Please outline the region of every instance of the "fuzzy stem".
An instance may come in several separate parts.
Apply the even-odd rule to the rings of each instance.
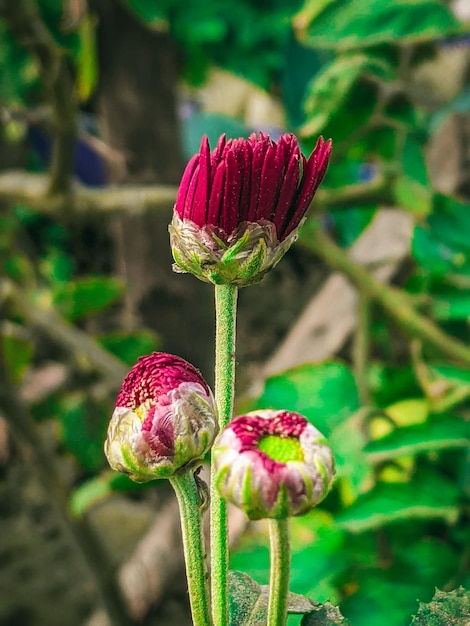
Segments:
[[[176,494],[179,504],[188,588],[193,622],[193,626],[211,626],[208,579],[206,564],[206,556],[203,538],[199,495],[195,478],[192,471],[172,477],[170,482]]]
[[[267,626],[285,626],[287,618],[287,610],[289,589],[290,561],[289,529],[288,518],[280,520],[273,519],[269,521],[270,537],[270,584],[268,610],[267,622]]]
[[[233,285],[215,285],[216,332],[215,377],[215,398],[218,411],[220,432],[232,418],[235,374],[235,348],[237,287]],[[219,495],[215,486],[215,468],[212,462],[211,471],[211,566],[212,612],[214,626],[225,626],[229,625],[228,608],[228,592],[227,579],[229,555],[228,550],[228,529],[226,503]]]

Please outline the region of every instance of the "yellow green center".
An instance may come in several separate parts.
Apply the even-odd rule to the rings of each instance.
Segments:
[[[259,440],[258,449],[263,452],[272,459],[284,463],[291,461],[297,461],[302,462],[304,459],[302,448],[298,439],[287,437],[281,437],[274,435],[269,435]]]

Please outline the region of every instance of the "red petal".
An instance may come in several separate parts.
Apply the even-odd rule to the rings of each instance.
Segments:
[[[322,181],[327,169],[331,148],[331,140],[324,142],[323,137],[319,137],[316,146],[305,165],[302,179],[295,203],[295,208],[287,226],[281,235],[283,239],[293,231],[298,225],[308,209],[318,187]]]
[[[253,147],[253,154],[251,176],[251,181],[250,204],[247,214],[247,220],[255,223],[257,214],[259,193],[260,187],[262,170],[266,152],[269,146],[269,143],[257,141],[255,135],[250,135],[250,142]]]
[[[270,220],[275,208],[278,193],[282,180],[282,166],[277,159],[277,146],[271,145],[267,150],[263,166],[261,177],[257,212],[256,213],[256,221],[263,219]]]
[[[199,173],[196,187],[192,203],[191,214],[191,220],[195,223],[201,226],[207,222],[207,211],[210,192],[211,172],[211,162],[210,148],[207,136],[204,136],[201,143],[199,167]]]
[[[210,195],[208,210],[207,223],[214,226],[218,226],[220,222],[220,217],[222,210],[222,205],[224,194],[224,189],[226,170],[226,162],[224,160],[219,162],[215,172]]]
[[[239,200],[241,185],[241,173],[234,153],[232,150],[227,154],[226,163],[226,174],[224,198],[221,218],[219,225],[225,232],[229,236],[239,223]]]
[[[199,162],[199,154],[195,154],[189,161],[184,171],[178,191],[174,209],[181,219],[189,219],[189,211],[185,211],[187,195],[191,180],[192,179],[197,166]]]
[[[296,146],[295,150],[291,155],[283,180],[277,203],[276,211],[272,219],[276,227],[278,238],[280,238],[285,227],[289,219],[289,212],[297,192],[300,178],[301,164],[300,148]]]

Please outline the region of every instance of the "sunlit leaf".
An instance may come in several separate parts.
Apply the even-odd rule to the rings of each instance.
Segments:
[[[463,27],[450,10],[437,0],[416,0],[412,2],[405,0],[350,0],[346,2],[338,0],[328,3],[319,14],[313,14],[309,24],[305,25],[305,19],[297,25],[299,35],[309,44],[313,46],[343,49],[368,46],[397,41],[403,42],[424,41],[463,31]],[[301,16],[306,13],[306,9],[302,9]],[[309,0],[309,4],[314,4],[314,0]]]
[[[372,490],[361,496],[347,509],[336,517],[336,522],[342,527],[353,532],[360,532],[381,527],[392,522],[409,519],[440,519],[451,523],[455,522],[458,516],[458,488],[451,481],[447,480],[436,474],[429,474],[414,480],[407,484],[378,483]]]
[[[265,408],[286,409],[298,412],[304,415],[322,432],[328,437],[334,428],[360,407],[358,392],[353,374],[347,366],[339,362],[324,362],[319,364],[310,363],[304,364],[267,379],[262,394],[256,401],[255,408]]]
[[[433,419],[428,422],[411,426],[398,428],[381,439],[369,442],[365,447],[364,451],[371,461],[376,462],[408,455],[412,455],[444,449],[464,448],[470,445],[470,424],[462,419],[449,417],[437,420]]]
[[[312,82],[305,101],[306,122],[301,131],[304,136],[318,135],[326,129],[336,113],[342,109],[346,99],[350,94],[353,86],[359,78],[367,72],[376,75],[385,75],[389,69],[384,62],[364,54],[342,55],[334,60],[318,73]]]

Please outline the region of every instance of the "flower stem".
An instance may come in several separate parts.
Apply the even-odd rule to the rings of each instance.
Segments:
[[[280,520],[273,519],[269,521],[270,527],[270,584],[267,626],[285,626],[287,618],[287,612],[289,588],[290,564],[290,554],[288,518]]]
[[[206,554],[203,540],[199,493],[193,472],[188,472],[183,474],[172,477],[170,481],[175,492],[179,503],[188,588],[193,622],[193,626],[211,626],[210,612],[208,578],[206,564]]]
[[[235,285],[215,285],[216,336],[215,365],[215,398],[218,411],[220,432],[232,418],[234,389],[235,368],[236,309],[238,289]],[[215,487],[215,468],[212,462],[211,473],[211,568],[212,612],[214,626],[225,626],[229,625],[228,608],[228,594],[227,579],[229,555],[228,550],[228,531],[226,503],[219,495]]]

